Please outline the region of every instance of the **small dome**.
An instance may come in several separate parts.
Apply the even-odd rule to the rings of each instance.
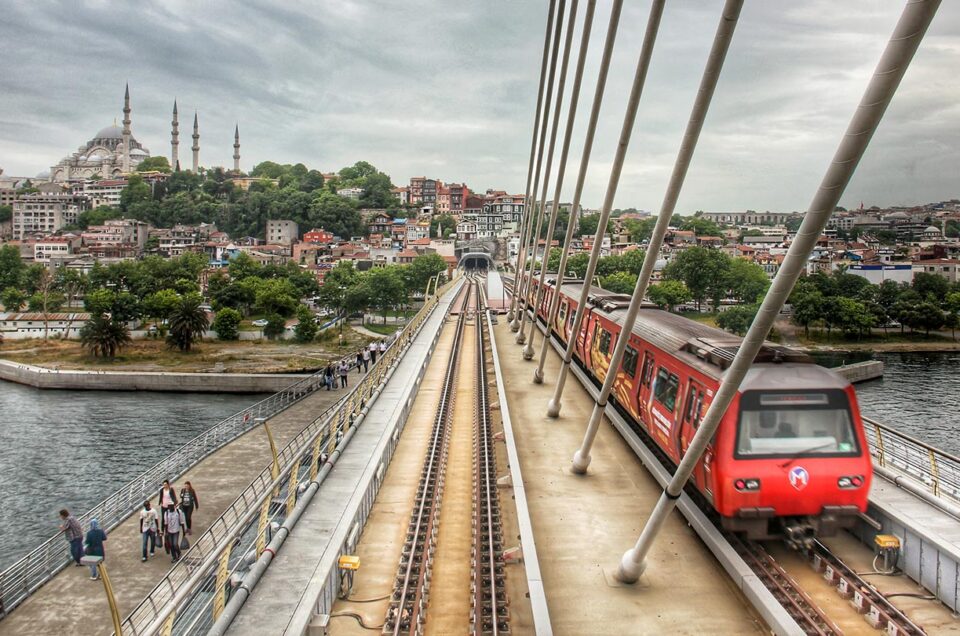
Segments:
[[[36,175],[36,178],[41,179],[48,179],[50,176],[50,171],[48,170],[44,170],[46,171],[42,171]]]
[[[908,218],[908,214],[904,212],[900,211],[889,214],[886,218],[904,219]]]
[[[133,148],[130,152],[131,156],[141,156],[145,157],[149,156],[148,153],[143,150],[139,148]]]
[[[87,162],[97,164],[102,163],[103,159],[102,157],[98,156],[90,156]]]
[[[940,229],[934,226],[928,226],[924,231],[924,233],[934,233],[938,234],[942,233]]]
[[[122,139],[122,129],[118,126],[112,125],[102,129],[95,135],[94,139]]]

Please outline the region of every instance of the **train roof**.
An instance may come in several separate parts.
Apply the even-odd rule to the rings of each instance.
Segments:
[[[720,329],[657,308],[653,305],[645,302],[639,313],[632,332],[643,340],[684,360],[708,375],[719,378],[732,362],[743,338]],[[587,303],[597,311],[619,324],[623,324],[632,296],[614,293],[591,285]],[[805,353],[766,341],[753,363],[774,362],[813,364],[813,360]],[[578,299],[583,284],[582,280],[564,279],[561,290],[565,295]],[[554,286],[557,282],[555,277],[546,281]]]

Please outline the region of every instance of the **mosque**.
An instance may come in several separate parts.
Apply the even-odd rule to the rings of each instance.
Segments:
[[[93,138],[75,152],[62,159],[58,164],[51,167],[49,175],[50,180],[61,183],[73,180],[88,179],[98,176],[104,179],[117,178],[134,170],[145,159],[151,156],[149,150],[133,137],[131,130],[131,113],[129,87],[125,91],[122,128],[114,124],[101,129]],[[180,169],[178,153],[179,145],[179,128],[177,104],[174,100],[172,121],[170,165],[176,170]],[[199,166],[199,129],[198,118],[195,113],[193,125],[192,170],[197,173]],[[240,172],[239,133],[238,126],[235,130],[234,149],[234,172]]]

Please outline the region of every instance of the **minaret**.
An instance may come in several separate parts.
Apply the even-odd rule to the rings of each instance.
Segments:
[[[198,174],[199,162],[199,138],[198,117],[196,111],[193,126],[193,144],[192,148],[193,156],[193,172]]]
[[[234,153],[233,157],[234,161],[234,165],[233,170],[236,174],[240,172],[240,150],[239,131],[237,123],[235,130]]]
[[[173,107],[172,129],[171,148],[171,160],[170,164],[172,170],[177,170],[178,162],[179,131],[177,103],[175,99]]]
[[[123,173],[130,173],[130,153],[131,131],[130,126],[131,122],[130,117],[131,110],[130,103],[129,88],[127,83],[125,91],[123,129],[122,133],[123,137],[124,152],[122,162],[122,169]]]

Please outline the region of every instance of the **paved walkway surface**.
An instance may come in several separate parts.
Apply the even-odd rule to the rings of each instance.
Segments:
[[[29,635],[110,633],[112,626],[105,594],[101,582],[89,580],[89,568],[68,567],[0,622],[0,635]],[[193,517],[193,533],[198,536],[234,501],[239,494],[270,461],[269,444],[262,428],[255,428],[203,460],[174,484],[178,493],[183,481],[190,480],[196,490],[201,505]],[[139,517],[134,515],[112,531],[105,545],[106,564],[120,609],[121,618],[126,616],[153,588],[166,573],[172,563],[162,549],[144,564],[140,557]],[[321,390],[310,395],[269,420],[278,448],[282,448],[314,418],[343,395],[343,391]],[[351,387],[360,376],[354,372],[350,376]]]
[[[574,376],[567,381],[561,418],[553,421],[544,415],[559,367],[559,356],[552,350],[548,353],[544,385],[531,383],[535,362],[524,361],[505,320],[495,328],[512,421],[517,443],[552,626],[555,634],[734,634],[765,633],[763,623],[680,514],[672,514],[650,556],[648,571],[636,586],[623,586],[612,578],[623,552],[633,545],[661,490],[614,427],[604,418],[594,446],[588,476],[573,475],[568,468],[574,451],[579,446],[593,402]],[[539,350],[542,335],[538,332],[535,344]]]

